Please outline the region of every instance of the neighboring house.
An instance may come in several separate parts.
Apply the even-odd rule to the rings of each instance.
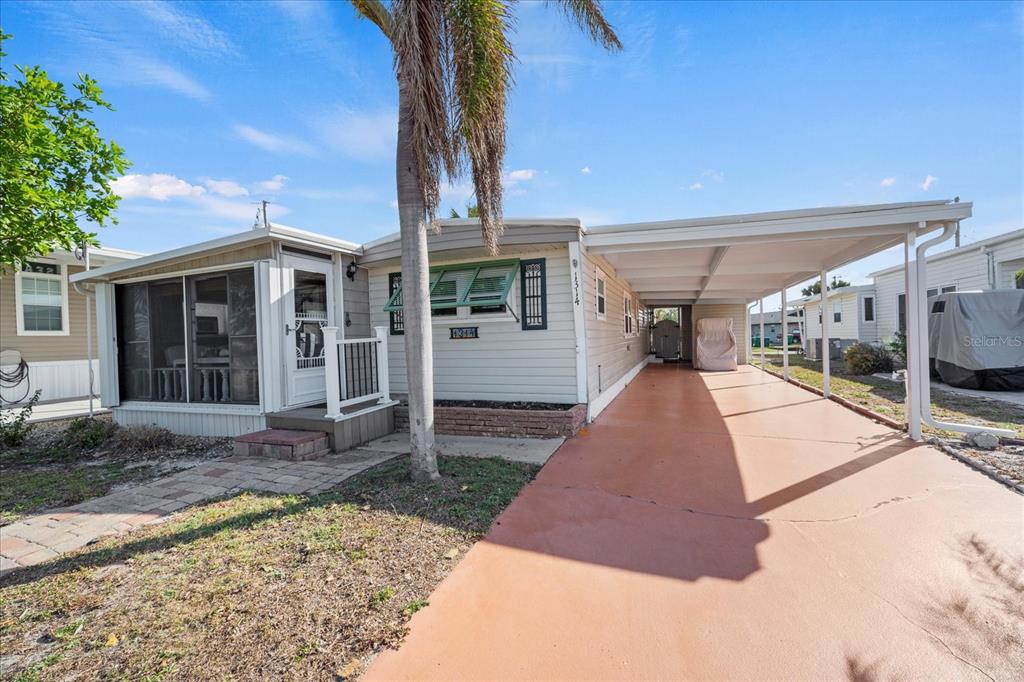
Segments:
[[[935,254],[927,259],[926,282],[928,295],[955,292],[1021,288],[1014,280],[1014,273],[1024,267],[1024,228]],[[886,341],[891,339],[897,330],[906,330],[903,267],[899,265],[872,273],[877,301],[877,329],[875,341]]]
[[[834,346],[833,354],[856,341],[876,344],[890,341],[897,330],[906,330],[903,264],[872,273],[872,284],[830,290],[826,307],[831,316],[829,334]],[[928,256],[926,272],[926,292],[929,297],[943,293],[1011,288],[1018,286],[1013,274],[1024,266],[1024,230],[1018,230]],[[806,312],[806,336],[804,344],[809,357],[816,357],[821,337],[820,296],[815,295],[796,300],[793,305]]]
[[[772,344],[781,345],[783,341],[782,334],[781,311],[764,312],[764,333],[768,343]],[[800,311],[790,310],[788,316],[789,334],[800,334],[802,310]],[[761,333],[760,327],[761,317],[760,313],[750,313],[751,339],[759,338]]]
[[[832,357],[836,357],[843,349],[858,341],[874,342],[876,338],[876,318],[874,286],[870,285],[843,287],[829,290],[825,307],[825,314],[829,315],[829,336],[832,348]],[[796,300],[795,305],[804,311],[805,334],[803,339],[804,351],[808,358],[820,358],[820,343],[822,336],[822,315],[820,294]]]
[[[20,269],[0,272],[0,351],[5,351],[2,370],[6,376],[16,373],[18,366],[11,360],[18,356],[26,362],[28,373],[24,381],[10,387],[6,381],[0,388],[0,397],[5,402],[27,400],[38,390],[42,401],[48,401],[87,396],[89,392],[89,365],[87,353],[86,318],[89,309],[85,297],[69,284],[68,276],[84,271],[84,264],[68,251],[55,251],[26,261]],[[92,248],[90,252],[90,267],[100,267],[135,258],[141,254],[111,248]],[[93,312],[93,358],[97,357],[94,310]],[[93,393],[98,395],[99,387],[94,381]]]
[[[681,358],[692,357],[693,333],[700,318],[731,318],[741,364],[751,358],[748,303],[832,265],[835,258],[865,257],[892,244],[892,230],[925,229],[970,216],[971,204],[932,202],[829,208],[586,228],[577,219],[506,219],[499,257],[486,255],[478,219],[443,220],[428,235],[435,399],[580,405],[592,420],[649,361],[647,327],[653,307],[677,307],[681,312]],[[307,231],[273,224],[233,235],[116,264],[72,277],[96,290],[102,403],[120,424],[158,424],[177,432],[201,435],[241,435],[275,425],[328,431],[336,448],[363,441],[394,428],[396,398],[407,392],[399,238],[396,234],[362,245]],[[846,235],[852,226],[860,235],[852,244]]]

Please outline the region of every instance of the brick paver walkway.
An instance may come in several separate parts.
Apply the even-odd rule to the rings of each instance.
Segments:
[[[88,544],[101,536],[125,532],[145,524],[160,522],[168,515],[189,505],[217,497],[228,496],[246,489],[279,493],[315,493],[324,491],[350,477],[398,455],[394,453],[357,449],[308,461],[297,462],[238,456],[217,460],[135,487],[68,507],[23,519],[0,529],[0,574],[25,566],[37,564]]]

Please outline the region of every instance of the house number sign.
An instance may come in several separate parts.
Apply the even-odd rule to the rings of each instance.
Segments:
[[[454,327],[450,328],[450,339],[478,339],[478,327],[473,327]]]

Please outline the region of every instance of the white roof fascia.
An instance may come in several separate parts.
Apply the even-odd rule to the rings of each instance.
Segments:
[[[505,227],[520,227],[541,225],[559,227],[574,227],[584,231],[582,223],[578,218],[512,218],[501,221]],[[450,226],[479,226],[481,221],[477,218],[460,218],[458,219],[441,219],[436,221],[437,225],[442,228]],[[364,243],[361,247],[364,252],[378,246],[400,240],[400,232],[395,232],[372,241]]]
[[[843,297],[849,294],[854,294],[870,292],[874,292],[876,286],[872,285],[860,285],[829,289],[827,299],[831,299],[835,297]],[[808,297],[802,297],[791,302],[794,305],[820,302],[820,296],[816,294]]]
[[[70,281],[75,282],[96,279],[107,279],[111,276],[129,270],[157,264],[166,261],[228,247],[241,245],[250,242],[270,238],[270,231],[266,228],[259,228],[244,232],[157,253],[135,259],[72,275]]]
[[[937,229],[935,223],[959,220],[971,217],[972,203],[929,202],[925,204],[891,205],[852,208],[842,212],[838,209],[820,209],[770,214],[753,214],[733,220],[715,218],[692,221],[676,221],[593,228],[586,234],[585,243],[590,248],[641,247],[666,248],[666,242],[671,242],[684,249],[688,242],[701,242],[701,246],[740,242],[751,243],[751,239],[773,242],[831,236],[864,236],[903,233],[910,224],[929,223],[923,231]]]
[[[1002,234],[945,251],[933,254],[927,257],[927,264],[965,253],[969,253],[982,248],[995,245],[1018,238],[1024,238],[1024,229],[1021,229]],[[869,276],[874,277],[902,270],[904,266],[900,264],[870,273]]]

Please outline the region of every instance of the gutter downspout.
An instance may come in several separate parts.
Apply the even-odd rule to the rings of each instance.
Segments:
[[[912,294],[919,300],[917,308],[919,335],[923,341],[918,341],[920,351],[916,355],[916,371],[912,373],[912,381],[917,384],[915,391],[919,397],[918,404],[922,420],[932,428],[970,434],[972,433],[987,432],[1006,437],[1015,437],[1016,433],[1006,429],[937,421],[931,414],[930,391],[930,370],[928,320],[929,310],[926,297],[922,300],[921,291],[926,288],[926,271],[927,261],[925,253],[928,248],[947,240],[957,232],[959,223],[946,223],[941,234],[923,242],[916,249],[918,287]]]

